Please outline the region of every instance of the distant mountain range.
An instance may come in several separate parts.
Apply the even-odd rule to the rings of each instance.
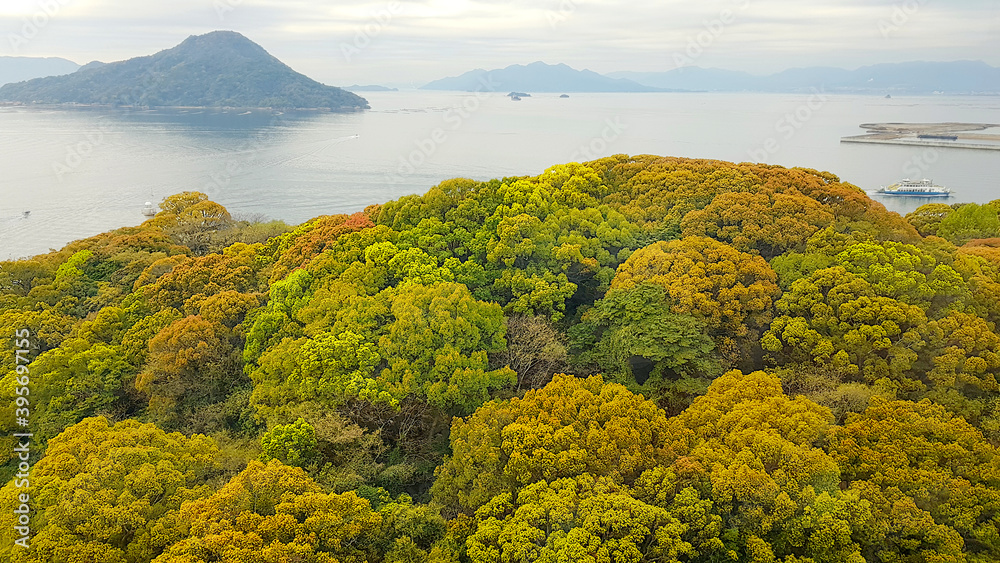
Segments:
[[[28,103],[59,104],[66,103],[138,106],[321,108],[336,111],[348,111],[369,108],[364,98],[342,89],[321,84],[291,69],[257,44],[237,32],[217,31],[199,36],[191,36],[176,47],[151,55],[108,64],[92,63],[72,74],[35,79],[0,87],[0,101]]]
[[[608,77],[589,70],[576,70],[564,64],[549,65],[542,62],[536,62],[526,65],[512,65],[502,69],[489,70],[476,69],[455,77],[445,78],[431,82],[420,88],[428,90],[478,91],[508,92],[508,91],[557,93],[562,92],[649,92],[664,91],[664,88],[640,84],[629,79]]]
[[[62,58],[0,57],[0,102],[59,104],[64,103],[155,106],[322,108],[339,111],[369,108],[367,101],[353,92],[396,90],[378,85],[352,85],[342,89],[318,83],[291,69],[252,41],[236,32],[219,31],[190,37],[176,47],[152,55],[113,63],[92,62],[82,66]],[[891,94],[1000,94],[1000,70],[981,61],[915,62],[870,65],[854,70],[826,67],[797,68],[762,77],[739,71],[694,67],[686,67],[664,72],[614,72],[603,75],[587,70],[576,70],[564,64],[532,63],[491,70],[478,69],[425,84],[421,89],[430,90],[561,93],[604,92],[680,92],[703,91],[726,92],[808,92],[815,89],[828,93]]]
[[[54,57],[22,57],[0,56],[0,85],[30,80],[35,78],[59,75],[70,74],[81,68],[78,64],[66,59]]]
[[[685,67],[665,72],[614,72],[607,75],[614,78],[627,79],[652,87],[680,90],[709,91],[801,92],[816,89],[829,93],[903,94],[929,94],[937,92],[951,94],[1000,94],[1000,68],[993,67],[981,61],[955,61],[951,62],[912,62],[871,65],[854,70],[823,67],[796,68],[767,76],[756,76],[744,72],[694,67]]]

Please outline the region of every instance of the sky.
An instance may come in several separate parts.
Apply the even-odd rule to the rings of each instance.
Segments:
[[[188,36],[223,29],[238,31],[299,72],[330,85],[373,84],[408,87],[476,68],[490,69],[539,61],[606,73],[616,71],[667,71],[686,64],[767,74],[802,66],[829,66],[852,69],[869,64],[921,60],[981,60],[1000,67],[1000,0],[632,0],[628,2],[603,0],[376,0],[0,0],[0,56],[59,56],[82,64],[93,60],[112,61],[150,54],[176,45]]]

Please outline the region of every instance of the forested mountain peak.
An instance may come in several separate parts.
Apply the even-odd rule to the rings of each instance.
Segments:
[[[293,70],[251,40],[234,31],[217,31],[202,35],[189,37],[177,46],[151,55],[102,65],[88,66],[70,75],[42,78],[0,87],[0,101],[49,104],[64,103],[113,105],[227,107],[322,108],[338,111],[348,111],[367,108],[368,104],[363,98],[339,88],[323,85]]]

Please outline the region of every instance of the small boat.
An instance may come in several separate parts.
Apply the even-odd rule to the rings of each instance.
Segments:
[[[23,211],[22,217],[26,219],[30,216],[31,211],[29,210],[25,210],[27,211]]]
[[[510,98],[513,101],[520,101],[523,99],[519,96],[515,95],[511,95]]]
[[[155,208],[151,202],[147,201],[144,206],[142,210],[142,215],[149,217],[155,216],[157,212]]]
[[[880,188],[877,193],[888,195],[916,196],[931,197],[946,197],[951,195],[951,189],[942,186],[934,185],[933,181],[927,179],[917,180],[904,179],[902,181],[886,186]]]

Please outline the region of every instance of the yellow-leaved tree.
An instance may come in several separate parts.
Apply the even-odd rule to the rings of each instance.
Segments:
[[[672,312],[688,314],[705,322],[721,353],[732,365],[755,366],[752,358],[760,354],[756,352],[758,335],[772,321],[774,300],[780,295],[776,274],[763,258],[740,251],[726,244],[707,237],[694,236],[668,242],[657,242],[635,252],[619,269],[611,284],[611,289],[630,289],[644,283],[651,283],[665,287]]]
[[[680,537],[687,527],[661,507],[653,506],[633,498],[629,488],[644,472],[674,458],[668,446],[667,418],[657,406],[617,384],[606,384],[598,377],[583,379],[558,374],[544,389],[528,391],[522,399],[486,404],[467,420],[455,419],[451,436],[452,454],[438,470],[432,496],[453,517],[449,538],[437,548],[436,555],[445,560],[466,554],[474,562],[494,561],[499,557],[512,562],[553,561],[652,560],[674,561],[691,547]]]
[[[183,502],[211,495],[212,489],[207,482],[218,470],[216,459],[218,449],[212,439],[199,435],[186,437],[178,433],[167,434],[153,425],[131,420],[112,425],[103,417],[84,419],[48,442],[47,454],[32,467],[29,488],[17,488],[17,481],[10,481],[0,492],[0,506],[15,507],[20,493],[30,494],[32,510],[30,550],[12,545],[12,533],[5,533],[0,549],[0,559],[17,563],[146,563],[158,556],[163,550],[185,536],[176,525],[177,512]],[[6,530],[13,530],[15,514],[10,510],[3,510],[0,521]]]

